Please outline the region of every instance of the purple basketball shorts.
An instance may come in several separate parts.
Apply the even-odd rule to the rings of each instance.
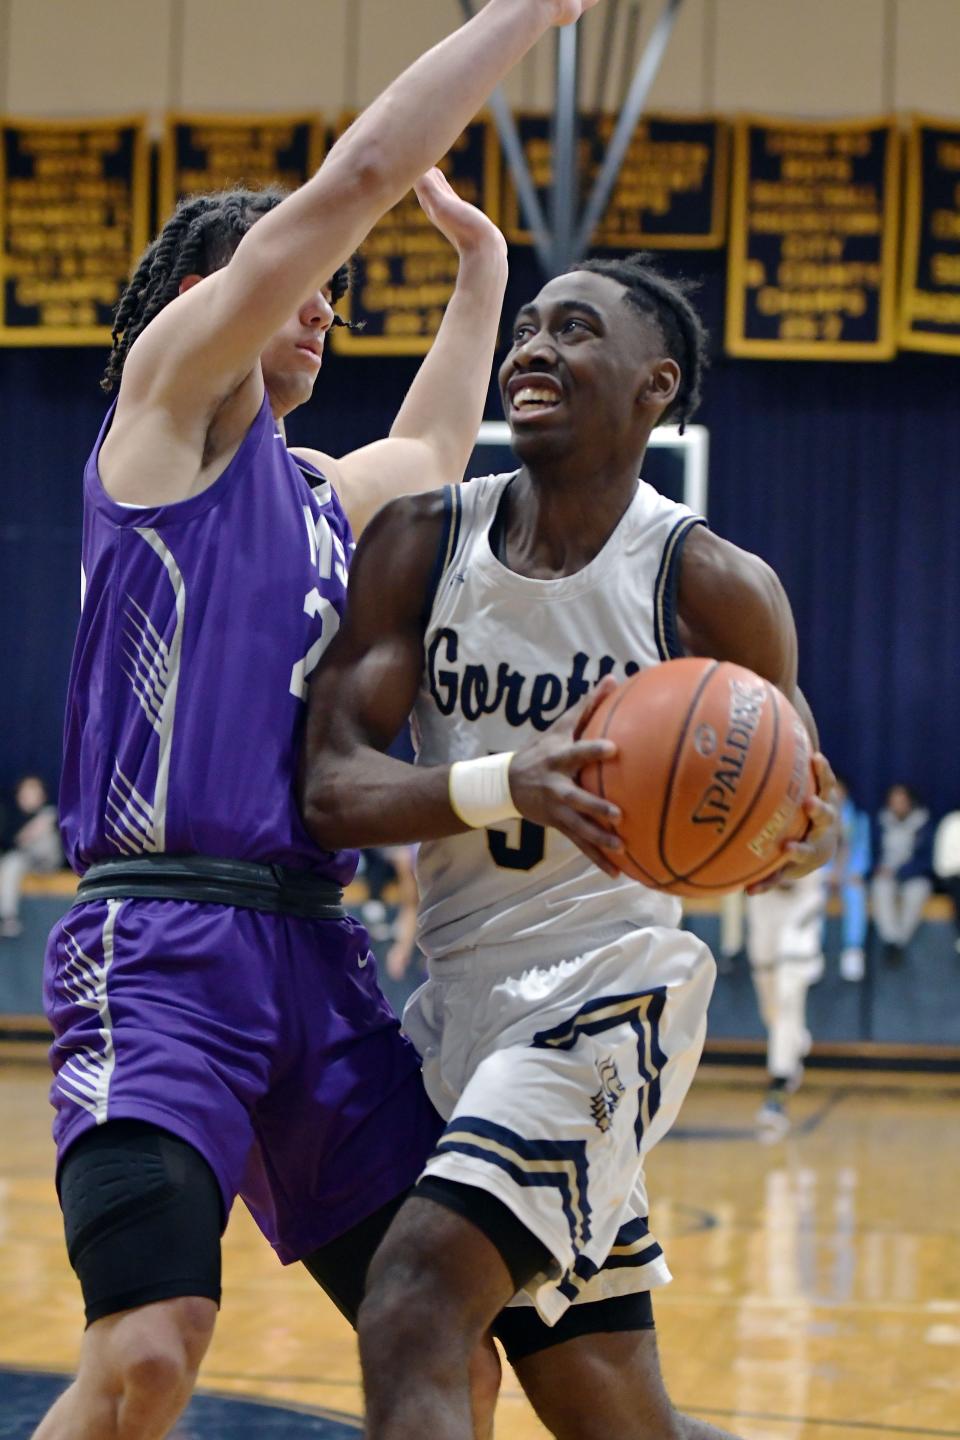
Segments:
[[[44,980],[45,1008],[54,1032],[52,1100],[58,1161],[83,1131],[112,1119],[134,1118],[154,1123],[192,1144],[208,1161],[220,1185],[226,1213],[239,1192],[283,1262],[290,1263],[340,1235],[415,1182],[443,1126],[423,1091],[418,1058],[380,992],[366,931],[356,922],[292,918],[209,904],[138,899],[95,901],[75,907],[55,927],[48,942]]]

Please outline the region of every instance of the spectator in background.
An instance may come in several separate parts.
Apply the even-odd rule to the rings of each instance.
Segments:
[[[838,970],[843,979],[856,982],[862,980],[865,972],[865,944],[867,928],[867,880],[871,867],[872,852],[870,819],[866,812],[856,808],[845,782],[838,778],[837,785],[840,807],[841,839],[835,859],[823,871],[830,892],[839,896],[842,915],[842,948]]]
[[[15,938],[21,934],[23,928],[19,914],[20,898],[23,879],[28,873],[49,873],[61,868],[64,862],[55,806],[50,803],[44,783],[38,776],[29,774],[20,778],[15,790],[16,817],[12,848],[0,858],[0,938]]]
[[[953,905],[954,913],[955,939],[954,943],[956,951],[960,956],[960,809],[945,816],[937,828],[934,842],[933,863],[934,869]]]
[[[929,811],[921,805],[909,785],[895,784],[888,790],[886,807],[878,815],[878,865],[873,877],[871,893],[874,923],[885,946],[887,963],[899,963],[919,925],[925,904],[932,890],[932,830]]]

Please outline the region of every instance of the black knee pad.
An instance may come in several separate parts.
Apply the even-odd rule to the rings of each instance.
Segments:
[[[210,1167],[194,1147],[167,1132],[140,1121],[119,1120],[86,1132],[66,1154],[58,1179],[69,1259],[81,1282],[88,1324],[109,1314],[167,1298],[195,1295],[220,1302],[220,1237],[225,1219],[219,1187]]]

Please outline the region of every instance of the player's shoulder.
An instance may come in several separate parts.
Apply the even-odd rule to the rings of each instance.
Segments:
[[[378,510],[366,526],[358,546],[356,563],[370,564],[372,558],[391,573],[405,572],[408,576],[420,572],[433,563],[438,547],[449,529],[458,491],[457,486],[449,486],[442,489],[397,497],[389,501]]]
[[[731,660],[745,665],[780,684],[795,676],[796,631],[788,598],[774,570],[759,557],[700,527],[691,533],[682,558],[677,605],[677,618],[681,641],[687,653]]]
[[[388,612],[395,623],[419,622],[449,542],[453,512],[453,499],[459,487],[451,486],[443,489],[395,498],[380,508],[366,526],[358,544],[351,568],[350,592],[353,604],[375,604],[381,613]]]
[[[702,525],[696,525],[691,530],[684,547],[680,580],[680,603],[712,605],[720,601],[761,604],[778,601],[783,592],[780,580],[773,568],[757,554],[740,547]]]
[[[442,526],[458,496],[459,486],[449,485],[440,489],[395,497],[382,506],[368,526],[368,533],[374,527],[381,533],[391,533],[401,530],[412,535],[427,534]]]

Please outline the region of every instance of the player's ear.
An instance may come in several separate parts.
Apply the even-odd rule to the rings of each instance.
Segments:
[[[659,361],[653,366],[640,395],[641,402],[652,402],[664,409],[672,403],[678,392],[681,380],[681,370],[676,361],[668,357]]]
[[[178,294],[181,295],[205,278],[198,274],[188,274],[182,279],[178,288]]]

